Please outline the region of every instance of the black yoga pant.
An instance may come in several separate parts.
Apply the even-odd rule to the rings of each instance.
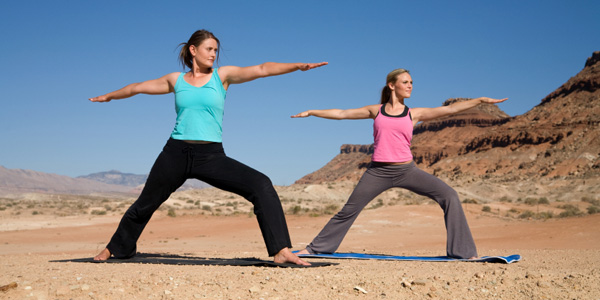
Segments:
[[[192,144],[170,138],[155,162],[152,168],[146,183],[139,197],[124,214],[116,231],[107,246],[110,252],[117,258],[125,258],[134,256],[136,252],[136,243],[143,230],[153,214],[163,202],[189,178],[196,178],[213,186],[242,196],[254,205],[254,210],[269,255],[273,256],[283,248],[291,247],[291,243],[284,214],[280,200],[269,178],[265,175],[233,159],[226,156],[221,143],[201,144]]]

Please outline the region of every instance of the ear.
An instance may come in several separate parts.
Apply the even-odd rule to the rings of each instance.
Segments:
[[[190,45],[189,48],[189,50],[193,57],[194,56],[195,56],[197,52],[197,50],[196,46],[192,45]]]
[[[394,84],[395,83],[391,82],[387,84],[389,89],[392,91],[394,91]]]

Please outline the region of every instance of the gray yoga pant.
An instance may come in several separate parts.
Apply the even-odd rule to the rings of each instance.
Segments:
[[[412,163],[401,165],[385,165],[371,164],[360,180],[344,207],[334,216],[330,220],[322,230],[306,248],[309,253],[332,253],[336,251],[355,220],[364,207],[379,194],[393,187],[403,188],[432,199],[438,203],[443,210],[447,233],[447,256],[458,258],[469,258],[477,256],[477,250],[458,196],[455,190],[438,178],[418,168]]]

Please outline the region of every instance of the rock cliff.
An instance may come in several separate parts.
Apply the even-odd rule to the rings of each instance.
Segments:
[[[540,103],[525,114],[511,118],[494,105],[482,105],[449,117],[419,124],[415,127],[412,145],[412,150],[415,162],[425,170],[445,177],[466,179],[493,178],[503,181],[518,180],[533,180],[541,178],[600,178],[600,50],[588,58],[582,71],[544,98]],[[318,183],[349,180],[358,181],[369,162],[373,150],[372,145],[343,145],[340,150],[340,154],[322,168],[300,179],[296,183]],[[466,99],[448,99],[443,105]]]

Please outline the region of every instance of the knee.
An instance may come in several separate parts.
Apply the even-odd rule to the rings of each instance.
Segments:
[[[354,206],[349,205],[345,205],[334,217],[336,219],[340,220],[344,220],[356,218],[362,209]]]
[[[439,199],[436,199],[438,203],[442,206],[448,207],[451,206],[460,205],[460,199],[458,193],[453,189],[449,187],[445,189],[441,195],[437,197]]]
[[[265,198],[270,199],[268,198],[273,198],[272,196],[277,194],[274,188],[271,180],[265,175],[261,173],[257,173],[252,176],[247,182],[249,186],[250,192],[250,197]]]

